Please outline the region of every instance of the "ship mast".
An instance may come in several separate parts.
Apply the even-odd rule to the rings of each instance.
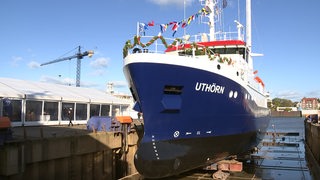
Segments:
[[[251,51],[252,44],[251,33],[251,0],[246,0],[246,42],[248,49],[248,60],[249,70],[252,70],[253,68],[252,56]]]
[[[207,6],[205,7],[210,9],[211,13],[210,12],[208,16],[209,20],[209,24],[208,22],[209,27],[209,31],[210,41],[214,41],[216,40],[215,33],[215,20],[214,15],[215,17],[215,12],[213,11],[216,11],[215,6],[217,5],[217,1],[215,0],[206,0],[206,1],[205,5]]]

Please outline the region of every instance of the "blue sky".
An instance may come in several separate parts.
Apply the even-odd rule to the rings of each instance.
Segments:
[[[64,57],[75,55],[77,46],[81,46],[83,51],[94,50],[96,54],[91,58],[86,57],[82,60],[81,79],[80,85],[105,90],[107,81],[116,83],[116,91],[129,93],[122,70],[122,49],[126,41],[135,35],[137,22],[148,22],[153,20],[157,23],[167,23],[171,21],[181,21],[183,17],[183,0],[89,0],[30,0],[26,1],[16,0],[3,0],[0,7],[0,21],[1,25],[0,34],[0,64],[1,68],[0,77],[7,77],[19,79],[37,81],[58,82],[66,84],[75,82],[76,72],[76,59],[39,67],[38,64]],[[288,1],[270,0],[253,0],[252,4],[253,40],[253,51],[257,53],[263,53],[264,57],[255,57],[254,67],[270,92],[272,98],[277,97],[298,101],[303,97],[315,97],[320,98],[320,86],[318,74],[320,63],[319,57],[320,47],[320,19],[320,0],[301,1],[295,0]],[[228,0],[226,11],[231,13],[235,17],[226,15],[226,19],[230,18],[230,22],[236,19],[238,2],[242,5],[245,0]],[[186,17],[195,14],[200,8],[197,0],[186,0]],[[187,32],[195,31],[192,26],[204,26],[194,22],[187,28]],[[235,30],[232,24],[225,24],[226,28]],[[180,36],[183,30],[179,29],[176,36]],[[240,19],[244,25],[244,18],[241,14]],[[171,30],[164,35],[171,36]]]

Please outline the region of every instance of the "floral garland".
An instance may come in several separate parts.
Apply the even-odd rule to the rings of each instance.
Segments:
[[[123,49],[123,58],[125,58],[128,54],[129,49],[131,49],[137,45],[138,45],[143,48],[148,47],[154,43],[157,39],[160,39],[165,47],[166,48],[171,48],[176,45],[178,41],[181,45],[183,41],[181,39],[177,38],[171,43],[173,44],[168,45],[166,41],[163,37],[164,36],[154,36],[150,41],[145,44],[143,44],[140,40],[141,37],[139,36],[134,36],[134,42],[132,45],[131,40],[126,41],[125,45]],[[212,54],[209,48],[205,47],[201,50],[199,50],[199,47],[197,43],[193,42],[191,45],[191,48],[187,48],[183,47],[183,50],[188,51],[192,51],[193,48],[195,48],[195,51],[197,55],[204,55],[206,51],[208,57],[211,61],[216,60],[220,63],[228,62],[226,63],[229,65],[234,64],[233,60],[231,58],[223,57],[223,58],[217,53]]]
[[[134,36],[134,42],[132,45],[131,40],[126,41],[125,45],[123,49],[123,57],[126,57],[128,54],[128,50],[131,49],[137,45],[141,46],[143,48],[148,47],[154,43],[157,39],[160,39],[165,47],[166,48],[171,48],[171,47],[176,45],[178,43],[176,42],[182,43],[182,40],[178,38],[175,39],[172,43],[173,44],[168,45],[166,41],[163,37],[164,36],[154,36],[150,41],[145,44],[143,44],[140,40],[141,37],[139,36]]]

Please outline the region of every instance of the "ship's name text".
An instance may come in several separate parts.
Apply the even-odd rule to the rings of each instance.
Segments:
[[[209,92],[214,93],[223,94],[224,92],[225,87],[223,86],[218,85],[215,83],[210,84],[206,83],[201,83],[197,82],[195,86],[195,90],[198,91]]]

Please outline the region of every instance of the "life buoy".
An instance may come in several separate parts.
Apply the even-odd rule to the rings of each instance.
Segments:
[[[261,81],[261,77],[260,79],[257,75],[254,79],[264,87],[265,86],[262,80]]]

